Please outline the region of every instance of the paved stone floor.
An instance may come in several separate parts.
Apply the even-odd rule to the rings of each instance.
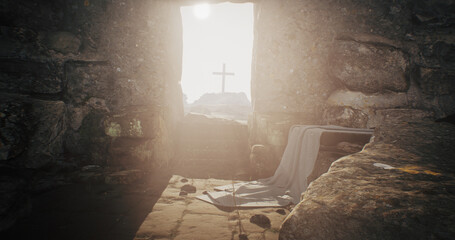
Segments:
[[[273,208],[239,209],[221,209],[211,204],[201,201],[195,196],[202,195],[204,191],[211,191],[216,186],[231,184],[232,180],[202,179],[187,179],[188,183],[183,177],[174,175],[170,180],[168,185],[155,205],[152,212],[146,217],[136,234],[135,240],[167,239],[178,240],[193,240],[238,239],[240,234],[245,234],[248,240],[253,240],[278,239],[279,228],[284,219],[289,213],[289,209]],[[262,214],[268,217],[271,223],[269,227],[262,227],[256,224],[250,222],[250,218],[257,214]],[[190,193],[185,196],[180,196],[181,187],[187,184],[190,184],[196,187],[196,193]]]

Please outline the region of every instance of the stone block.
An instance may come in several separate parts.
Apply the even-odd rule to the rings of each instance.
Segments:
[[[433,112],[417,109],[385,109],[381,110],[376,110],[375,113],[369,116],[368,124],[368,128],[377,127],[385,123],[395,123],[412,122],[416,122],[428,120],[433,120],[435,116]]]
[[[104,62],[80,62],[72,61],[65,64],[66,78],[65,98],[71,103],[78,105],[83,104],[93,97],[99,99],[103,99],[108,100],[112,98],[112,94],[114,91],[114,81],[113,70],[111,66]]]
[[[328,107],[324,112],[323,118],[324,123],[328,125],[334,125],[348,127],[361,128],[365,128],[367,124],[368,120],[368,115],[364,112],[360,110],[355,109],[348,107]]]
[[[74,107],[74,105],[69,105],[69,125],[68,123],[69,128],[65,137],[65,148],[70,153],[82,156],[84,156],[89,159],[90,163],[103,165],[107,156],[110,139],[104,132],[104,127],[103,123],[105,118],[105,112],[91,108],[86,105],[79,107]]]
[[[435,68],[439,68],[452,69],[455,67],[454,55],[455,57],[455,45],[452,40],[448,39],[444,39],[444,37],[439,36],[435,36],[433,39],[429,38],[421,48],[421,52],[416,59],[416,63],[420,66]]]
[[[66,129],[66,107],[64,102],[60,101],[31,100],[32,109],[31,114],[33,121],[30,125],[32,132],[29,139],[28,150],[28,159],[25,166],[32,168],[37,168],[43,166],[49,162],[54,161],[60,158],[63,151],[63,142]]]
[[[1,95],[0,98],[0,160],[6,160],[11,159],[20,155],[26,149],[27,143],[27,132],[26,104],[23,99],[17,99]]]
[[[442,69],[428,68],[420,68],[420,76],[419,83],[422,93],[429,95],[447,95],[455,93],[455,71],[446,70]]]
[[[366,93],[370,93],[383,92],[387,90],[398,92],[405,92],[408,88],[406,73],[409,63],[406,55],[402,52],[393,48],[369,44],[365,44],[352,41],[340,41],[335,44],[331,58],[331,75],[352,91],[358,91]]]
[[[78,37],[73,34],[69,32],[66,32],[63,31],[59,32],[53,32],[49,33],[46,37],[46,45],[48,48],[65,54],[70,53],[78,53],[79,49],[81,45],[81,41]]]
[[[62,90],[62,74],[63,68],[57,62],[38,62],[18,60],[2,60],[0,63],[0,89],[5,90],[9,92],[26,93],[51,94],[60,93]]]
[[[38,168],[43,166],[52,161],[55,161],[60,158],[63,151],[63,139],[66,129],[66,105],[61,101],[49,101],[33,99],[23,95],[17,95],[5,94],[0,97],[0,105],[1,133],[0,159],[7,160],[18,157],[22,160],[18,164],[33,168]]]

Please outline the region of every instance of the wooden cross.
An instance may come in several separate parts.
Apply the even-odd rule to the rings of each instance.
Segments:
[[[225,62],[224,64],[223,62],[223,71],[221,72],[213,72],[214,75],[222,75],[222,93],[226,92],[225,91],[225,76],[227,75],[234,76],[234,73],[230,73],[226,72]]]

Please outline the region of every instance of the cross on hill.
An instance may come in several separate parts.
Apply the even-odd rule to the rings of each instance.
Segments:
[[[227,64],[223,63],[223,71],[221,72],[213,72],[214,75],[222,75],[222,93],[226,92],[225,91],[225,76],[234,76],[234,73],[230,73],[226,72],[226,68],[225,65]]]

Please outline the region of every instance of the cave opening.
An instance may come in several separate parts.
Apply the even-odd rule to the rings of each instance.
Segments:
[[[251,92],[250,88],[251,76],[251,67],[253,43],[253,3],[229,3],[199,4],[191,6],[184,6],[180,7],[183,29],[183,51],[181,84],[182,88],[185,113],[195,113],[236,120],[246,121],[251,110]]]

